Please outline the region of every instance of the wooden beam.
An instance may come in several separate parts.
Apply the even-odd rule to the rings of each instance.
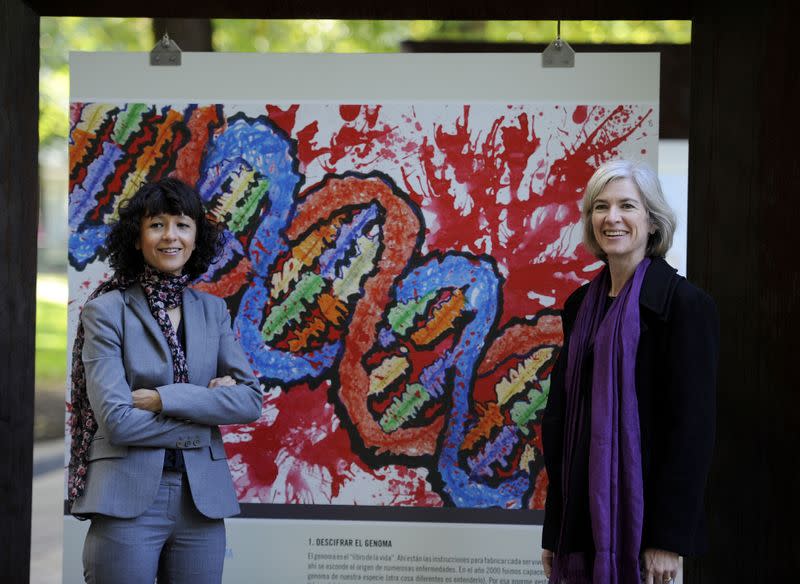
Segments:
[[[39,18],[35,11],[20,0],[0,0],[0,207],[0,364],[0,526],[0,571],[2,582],[27,583],[29,575],[34,385],[35,306],[38,203],[38,104]]]
[[[231,0],[224,2],[209,0],[143,0],[133,3],[111,3],[100,0],[85,0],[68,4],[52,0],[29,0],[29,4],[42,16],[103,16],[134,17],[294,19],[306,18],[345,19],[375,19],[398,20],[406,19],[439,20],[552,20],[557,19],[588,20],[646,20],[691,19],[692,0],[676,0],[672,2],[657,2],[653,0],[566,0],[551,3],[539,2],[494,2],[490,0],[463,0],[459,2],[432,2],[428,0],[409,0],[391,3],[377,3],[372,0],[350,0],[346,2],[332,2],[325,0],[254,2],[246,0]]]

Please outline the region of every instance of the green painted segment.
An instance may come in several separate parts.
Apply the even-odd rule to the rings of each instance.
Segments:
[[[528,436],[529,430],[527,426],[528,422],[535,417],[537,413],[545,407],[549,393],[550,383],[550,379],[541,382],[542,392],[535,389],[530,390],[528,394],[529,401],[525,402],[519,402],[514,405],[511,412],[511,417],[521,432]]]
[[[129,104],[127,108],[119,114],[115,127],[112,140],[118,144],[125,144],[133,133],[137,131],[140,127],[142,115],[148,108],[147,104],[138,103],[136,104]]]
[[[290,294],[280,305],[274,307],[266,319],[262,329],[262,336],[266,342],[270,342],[278,335],[283,332],[290,323],[299,320],[309,304],[317,297],[325,286],[325,282],[321,276],[308,272],[300,279]]]
[[[401,336],[405,335],[409,327],[411,327],[415,318],[425,312],[430,301],[436,296],[436,292],[433,291],[420,298],[393,307],[389,312],[387,318],[393,330]]]
[[[335,295],[345,302],[349,296],[360,293],[360,284],[363,277],[374,269],[375,265],[375,260],[378,250],[378,242],[368,237],[364,236],[357,239],[357,244],[361,252],[353,258],[349,265],[345,266],[343,270],[343,276],[333,281],[333,290]]]
[[[423,405],[432,398],[421,384],[410,384],[400,399],[395,400],[384,413],[380,420],[380,424],[383,430],[388,433],[395,431],[399,428],[407,421],[417,414]]]
[[[269,188],[271,182],[267,179],[259,179],[255,187],[251,188],[245,198],[244,203],[240,202],[233,211],[232,216],[228,223],[228,228],[231,232],[236,233],[245,229],[247,224],[257,210]]]

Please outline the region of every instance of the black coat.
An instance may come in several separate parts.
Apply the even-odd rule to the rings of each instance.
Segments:
[[[705,530],[703,514],[703,495],[712,453],[715,428],[715,389],[719,347],[719,324],[715,304],[709,296],[682,277],[662,259],[654,258],[644,277],[640,295],[641,332],[636,361],[636,386],[640,422],[644,493],[644,517],[641,549],[652,548],[668,550],[684,555],[695,555],[705,550]],[[549,482],[543,537],[543,548],[555,551],[558,544],[562,510],[562,461],[565,397],[565,375],[569,338],[578,310],[587,290],[586,284],[567,298],[562,314],[564,342],[551,376],[551,387],[542,427],[544,453]],[[574,458],[580,469],[574,469],[570,485],[570,500],[580,502],[566,519],[564,548],[561,553],[593,550],[588,511],[588,439]]]

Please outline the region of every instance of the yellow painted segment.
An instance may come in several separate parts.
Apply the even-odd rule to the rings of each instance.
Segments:
[[[535,448],[529,444],[525,446],[525,447],[520,457],[519,467],[521,470],[528,471],[531,463],[535,462],[537,456]]]
[[[225,218],[232,210],[239,201],[246,196],[246,193],[250,186],[255,176],[255,171],[242,169],[241,173],[235,173],[233,177],[230,192],[224,194],[219,200],[214,210],[215,216],[220,220]]]
[[[369,389],[368,394],[373,395],[381,393],[387,387],[410,369],[410,363],[405,357],[399,356],[393,356],[384,360],[374,369],[370,372],[369,379]]]
[[[299,281],[301,272],[304,267],[302,263],[293,257],[289,257],[283,265],[281,271],[274,274],[271,279],[272,288],[270,294],[271,298],[276,299],[281,295],[287,293],[290,285]]]
[[[81,113],[81,121],[76,125],[76,129],[80,129],[90,134],[95,134],[106,118],[108,112],[116,107],[109,104],[98,103],[85,106]]]
[[[525,389],[526,384],[536,379],[539,371],[543,364],[549,360],[553,352],[553,348],[547,347],[538,350],[532,355],[524,360],[517,368],[509,370],[509,374],[505,377],[496,385],[495,389],[499,404],[502,405],[509,401],[512,397],[521,392]]]
[[[362,293],[359,287],[362,278],[367,272],[373,268],[375,259],[378,254],[378,243],[374,240],[366,236],[357,238],[357,245],[362,254],[354,256],[348,265],[343,268],[343,276],[334,280],[333,285],[333,294],[346,302],[349,296]]]

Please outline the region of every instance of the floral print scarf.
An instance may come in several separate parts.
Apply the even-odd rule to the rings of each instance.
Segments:
[[[162,273],[147,265],[136,281],[132,281],[116,276],[97,287],[89,297],[87,301],[114,290],[125,290],[131,285],[137,282],[142,286],[151,312],[165,337],[171,353],[173,366],[173,382],[177,383],[188,382],[188,369],[185,354],[167,313],[169,309],[182,306],[182,294],[189,281],[189,276]],[[83,324],[79,322],[72,353],[71,375],[72,385],[70,411],[70,431],[71,435],[70,458],[68,469],[68,500],[70,506],[82,495],[85,489],[89,450],[94,436],[97,430],[97,422],[88,398],[85,369],[82,358],[85,335]]]

